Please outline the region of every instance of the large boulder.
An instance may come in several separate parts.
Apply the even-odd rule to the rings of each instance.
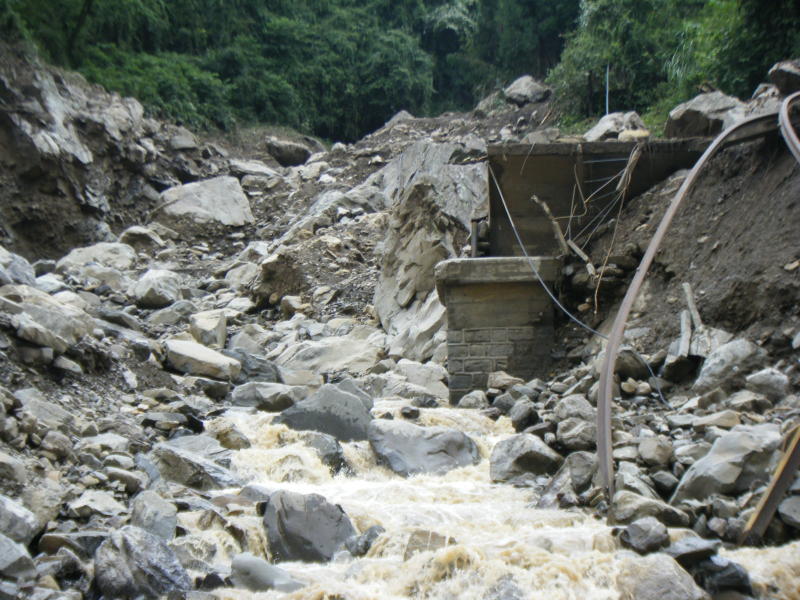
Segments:
[[[308,147],[301,143],[289,140],[273,137],[266,138],[265,145],[268,153],[282,166],[286,167],[302,165],[309,159],[312,153]]]
[[[739,338],[722,345],[711,353],[705,360],[694,385],[694,390],[701,393],[711,390],[717,387],[730,388],[739,381],[744,381],[744,376],[756,368],[763,365],[767,353],[761,348],[748,340]]]
[[[305,370],[320,373],[340,372],[345,371],[356,375],[363,374],[376,365],[383,357],[385,335],[373,328],[366,326],[358,326],[346,335],[325,337],[317,340],[307,340],[290,346],[274,359],[277,364],[297,371]]]
[[[173,368],[186,374],[205,376],[225,380],[234,380],[241,370],[241,365],[238,361],[195,342],[183,340],[171,339],[164,343],[168,364]]]
[[[617,577],[617,587],[620,593],[620,600],[705,600],[709,597],[695,582],[690,574],[683,569],[675,560],[665,554],[658,553],[645,557],[639,557],[631,556],[624,558]]]
[[[369,443],[381,462],[385,463],[391,470],[401,475],[406,476],[423,473],[443,473],[456,468],[476,464],[480,461],[479,451],[474,441],[461,431],[443,427],[422,427],[402,421],[374,420],[369,427]]]
[[[563,462],[563,458],[553,450],[540,438],[531,434],[519,434],[498,442],[493,449],[490,460],[490,477],[493,482],[522,481],[532,478],[538,475],[549,475],[555,473]]]
[[[32,286],[36,284],[36,275],[34,269],[26,259],[19,255],[9,252],[0,245],[0,286],[11,284],[23,284]]]
[[[380,187],[391,205],[387,234],[378,251],[380,262],[380,274],[374,297],[375,310],[390,339],[390,354],[423,362],[432,356],[434,349],[444,338],[445,311],[436,294],[433,275],[435,265],[445,259],[457,257],[469,231],[471,219],[486,214],[486,167],[482,164],[458,165],[458,159],[478,149],[455,143],[433,144],[417,141],[367,181],[371,185]]]
[[[29,544],[39,529],[39,522],[35,515],[25,507],[14,500],[6,496],[0,495],[0,533],[14,541],[25,545]]]
[[[325,562],[330,560],[334,555],[356,531],[347,515],[340,506],[331,504],[322,496],[315,494],[305,495],[284,490],[280,490],[271,495],[267,504],[263,520],[267,535],[271,555],[275,561],[288,561]]]
[[[773,65],[769,72],[770,81],[777,87],[781,94],[787,96],[797,91],[800,91],[800,59],[794,59],[780,62]]]
[[[180,276],[175,272],[163,269],[149,269],[131,286],[129,293],[135,300],[137,306],[144,308],[162,308],[170,305],[180,298]]]
[[[100,592],[107,598],[131,599],[138,598],[156,599],[175,592],[186,592],[192,589],[192,581],[172,550],[163,539],[136,526],[127,526],[111,531],[106,541],[101,544],[94,555],[96,579]]]
[[[668,526],[685,527],[689,525],[689,518],[687,514],[659,500],[643,496],[627,490],[620,490],[615,493],[609,509],[609,518],[611,522],[619,524],[627,524],[646,517],[653,517]]]
[[[56,263],[56,270],[60,273],[72,272],[90,264],[97,264],[123,271],[131,268],[136,260],[136,252],[130,245],[120,243],[102,242],[87,247],[75,248]]]
[[[533,78],[529,75],[524,75],[513,82],[503,90],[503,94],[508,101],[518,106],[522,106],[526,104],[540,102],[547,99],[550,95],[551,91],[548,87]]]
[[[236,587],[242,587],[255,592],[274,589],[281,592],[289,593],[302,588],[303,584],[296,580],[286,571],[269,563],[265,560],[250,553],[241,553],[233,557],[231,568],[231,579]]]
[[[254,222],[248,198],[244,193],[238,179],[227,175],[206,180],[173,187],[164,191],[161,196],[163,213],[173,217],[185,217],[199,224],[214,223],[231,226],[241,226]]]
[[[718,91],[698,95],[694,98],[678,106],[671,111],[666,125],[665,132],[665,137],[678,138],[715,136],[723,130],[744,117],[746,107],[744,102]]]
[[[279,412],[290,407],[307,396],[309,390],[304,386],[291,386],[283,384],[254,381],[236,387],[231,398],[233,406],[253,407],[259,410],[270,412]]]
[[[631,111],[627,113],[620,112],[610,113],[604,116],[587,132],[582,136],[589,142],[600,141],[610,139],[616,139],[624,131],[641,131],[647,129],[644,123],[636,112]]]
[[[769,472],[768,467],[781,440],[778,425],[768,424],[748,426],[738,426],[717,439],[707,454],[695,462],[685,473],[671,500],[673,504],[690,499],[702,501],[715,494],[729,495],[743,492],[751,488],[756,480],[768,480]]]
[[[0,533],[0,578],[6,578],[16,580],[27,580],[35,578],[36,572],[34,563],[27,549],[21,544]]]
[[[325,384],[310,397],[285,410],[272,421],[275,423],[284,424],[293,429],[300,430],[312,430],[331,435],[340,441],[363,440],[367,439],[367,430],[372,418],[369,409],[358,396],[343,390],[334,385]]]
[[[200,490],[210,490],[240,485],[241,482],[231,471],[203,455],[169,442],[156,444],[151,455],[153,461],[164,479]]]
[[[173,503],[166,500],[153,490],[146,490],[136,496],[131,505],[131,524],[141,528],[167,541],[174,539],[177,524],[177,508]]]

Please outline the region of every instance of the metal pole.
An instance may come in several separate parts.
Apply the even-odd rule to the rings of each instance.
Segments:
[[[611,65],[607,64],[606,73],[606,84],[605,107],[605,114],[608,115],[609,113],[609,88],[610,70],[610,66]]]

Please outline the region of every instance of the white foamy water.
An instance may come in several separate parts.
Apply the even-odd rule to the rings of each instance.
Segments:
[[[441,476],[423,475],[404,478],[377,464],[367,442],[342,444],[354,474],[332,476],[313,451],[301,443],[297,433],[280,425],[271,426],[272,415],[229,412],[226,416],[251,440],[253,447],[235,452],[231,465],[243,478],[271,489],[320,494],[333,503],[340,504],[360,532],[375,524],[385,529],[365,557],[327,564],[279,563],[306,587],[291,594],[224,589],[213,592],[221,600],[271,599],[350,600],[435,599],[448,600],[620,600],[615,577],[626,562],[642,560],[637,555],[621,549],[609,526],[580,511],[545,511],[532,508],[533,495],[529,489],[490,483],[488,456],[496,441],[514,433],[507,418],[494,422],[473,411],[443,408],[422,409],[419,424],[451,426],[466,432],[477,442],[483,458],[478,465],[453,470]],[[774,598],[800,598],[800,544],[778,549],[742,549],[726,554],[749,569],[756,585]],[[260,518],[243,506],[227,517],[237,530],[232,533],[212,524],[202,532],[203,539],[220,546],[214,562],[225,563],[238,551],[234,533],[245,543],[242,549],[269,559],[267,544]],[[420,529],[453,539],[448,546],[404,557],[409,536]],[[375,412],[396,412],[403,403],[382,401]]]

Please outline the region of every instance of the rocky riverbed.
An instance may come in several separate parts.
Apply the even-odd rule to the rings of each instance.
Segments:
[[[685,299],[676,294],[676,280],[702,290],[680,251],[686,238],[671,243],[629,331],[616,369],[618,384],[613,422],[616,494],[606,499],[597,477],[595,410],[602,343],[561,323],[557,367],[546,377],[526,382],[500,371],[454,406],[448,402],[446,316],[432,281],[437,261],[465,255],[470,220],[486,214],[486,143],[551,140],[549,90],[526,77],[471,112],[420,120],[403,113],[357,144],[326,149],[309,141],[266,140],[261,154],[239,157],[180,128],[146,118],[136,100],[120,99],[6,49],[0,161],[4,183],[0,298],[0,598],[70,599],[121,598],[533,599],[800,598],[800,479],[781,503],[760,548],[737,548],[735,543],[759,500],[789,432],[800,423],[800,316],[795,302],[777,302],[769,315],[724,308],[737,286],[726,279],[696,300],[704,320],[679,332]],[[595,285],[571,265],[563,301],[602,329],[637,261],[641,240],[684,174],[678,173],[626,207],[620,218],[620,252],[604,275],[601,302],[590,314],[587,296]],[[790,202],[800,187],[799,169],[769,140],[715,163],[723,172],[734,163],[750,165],[753,183],[769,180],[775,202]],[[780,234],[769,251],[740,264],[739,276],[765,280],[789,299],[798,292],[797,258]],[[703,128],[763,107],[787,90],[775,88],[754,100],[704,112],[683,106],[674,121]],[[636,118],[624,114],[593,131],[592,136],[643,136]],[[714,212],[726,180],[707,180],[698,210]],[[613,230],[609,224],[587,250],[600,271]],[[796,231],[791,204],[778,228]],[[761,162],[757,157],[766,147],[775,159]]]

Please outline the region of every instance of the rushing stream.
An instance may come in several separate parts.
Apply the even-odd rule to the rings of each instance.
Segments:
[[[341,505],[359,531],[378,524],[385,529],[364,558],[334,560],[327,564],[286,562],[279,565],[307,586],[291,594],[224,589],[214,591],[219,599],[344,599],[353,600],[417,598],[479,600],[597,600],[621,598],[616,580],[622,568],[643,558],[621,548],[610,526],[582,511],[543,511],[531,507],[535,499],[531,489],[490,483],[488,456],[495,442],[515,432],[506,417],[494,422],[469,409],[421,409],[420,424],[456,427],[477,441],[483,460],[477,465],[454,470],[442,476],[423,475],[404,478],[377,464],[367,441],[344,444],[345,455],[354,473],[332,476],[314,452],[298,440],[298,434],[282,425],[271,425],[272,414],[231,411],[222,417],[234,423],[251,441],[252,448],[235,451],[231,465],[244,479],[272,490],[284,489],[306,494],[315,493]],[[748,569],[755,585],[770,598],[800,598],[800,542],[780,549],[748,549],[724,552]],[[205,539],[216,563],[227,564],[239,550],[234,537],[219,524],[198,524],[195,513],[182,513],[184,527]],[[228,504],[228,518],[246,537],[248,551],[269,558],[262,520],[249,505]],[[410,534],[422,530],[452,538],[442,547],[405,556]],[[401,402],[383,401],[376,403],[374,414],[398,413]],[[238,489],[218,492],[220,503]]]

